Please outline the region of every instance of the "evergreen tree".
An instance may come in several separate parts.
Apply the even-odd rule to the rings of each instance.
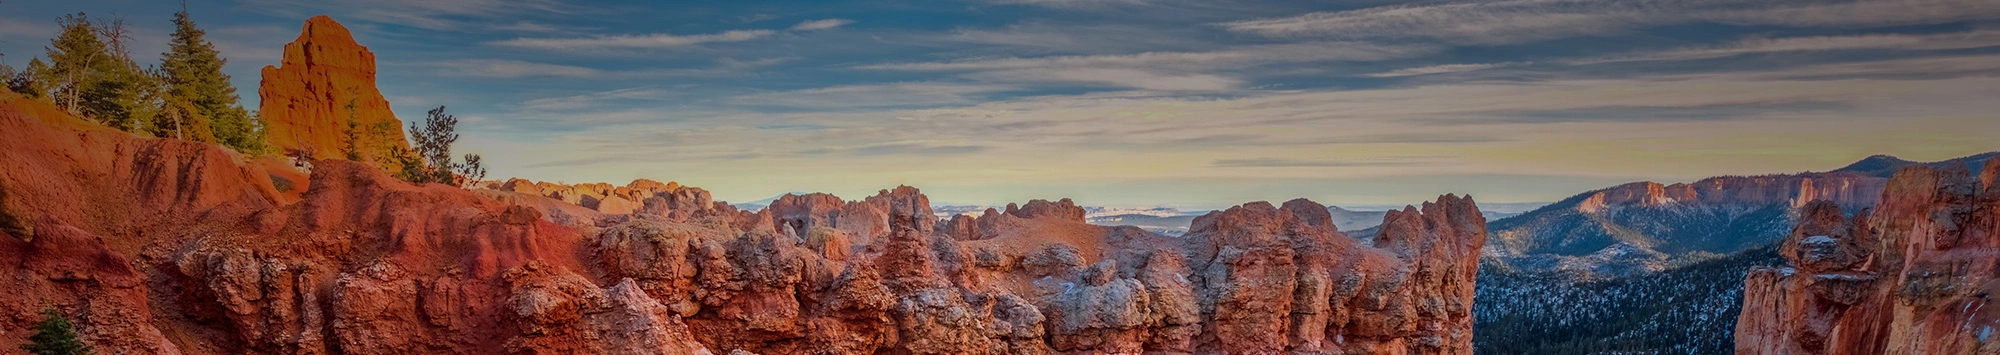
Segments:
[[[42,313],[46,319],[34,327],[36,333],[29,338],[30,343],[21,345],[21,349],[37,355],[74,355],[90,353],[90,347],[80,341],[79,337],[70,321],[54,308],[46,308]]]
[[[106,49],[113,59],[113,65],[107,69],[105,80],[98,88],[97,110],[104,113],[101,120],[112,126],[130,131],[138,131],[155,122],[154,118],[166,107],[161,97],[162,79],[158,72],[141,67],[133,60],[126,44],[132,37],[124,17],[115,15],[95,28],[98,35],[105,43]]]
[[[342,145],[342,150],[346,159],[352,161],[359,161],[362,157],[360,150],[363,144],[362,139],[362,133],[358,121],[357,106],[355,96],[351,96],[350,100],[345,107],[349,113],[349,117],[343,130]]]
[[[157,112],[156,97],[157,80],[134,63],[123,50],[124,40],[130,38],[122,19],[115,19],[101,27],[94,26],[85,14],[79,13],[58,19],[61,30],[46,49],[50,63],[43,72],[34,73],[39,80],[51,81],[49,95],[58,106],[74,114],[120,129],[135,130],[150,120],[152,114]]]
[[[163,75],[167,101],[184,102],[193,108],[192,116],[204,118],[216,141],[240,151],[254,151],[262,148],[261,128],[239,104],[239,98],[229,76],[221,71],[228,60],[219,56],[213,44],[205,39],[205,31],[198,29],[185,8],[172,19],[176,29],[172,36],[169,52],[162,53],[161,71]]]
[[[419,183],[435,183],[458,184],[462,187],[484,177],[486,173],[481,156],[466,154],[464,163],[455,163],[451,153],[451,147],[460,136],[454,131],[458,120],[453,116],[444,113],[445,107],[441,107],[428,111],[425,125],[421,127],[412,122],[409,132],[413,141],[414,152],[397,152],[392,149],[392,156],[403,156],[403,173],[399,174],[404,180]],[[460,181],[461,176],[466,180]]]
[[[419,127],[415,122],[411,123],[410,134],[414,142],[413,146],[424,168],[422,173],[411,182],[453,183],[452,172],[455,166],[451,152],[451,147],[460,136],[454,132],[458,121],[454,116],[444,113],[445,107],[441,107],[428,111],[425,126]]]
[[[61,30],[46,49],[50,64],[38,76],[53,81],[49,92],[58,106],[76,115],[84,115],[83,92],[92,90],[102,78],[101,72],[113,64],[103,44],[98,38],[88,18],[82,12],[74,15],[67,15],[57,21]]]

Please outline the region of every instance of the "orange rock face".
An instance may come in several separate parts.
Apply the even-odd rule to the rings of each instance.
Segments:
[[[2000,165],[1988,161],[1981,174],[1974,175],[1960,165],[1945,168],[1911,167],[1894,174],[1876,207],[1847,218],[1833,202],[1815,202],[1806,206],[1801,222],[1780,250],[1789,263],[1787,267],[1753,269],[1746,278],[1744,306],[1735,333],[1738,354],[1990,354],[2000,351],[2000,335],[1993,329],[2000,324],[2000,311],[1987,307],[1993,293],[2000,292],[2000,189],[1990,177],[2000,173]]]
[[[264,66],[259,91],[261,117],[267,130],[266,137],[275,147],[285,152],[306,151],[318,158],[346,158],[350,146],[361,161],[373,162],[392,147],[408,148],[403,123],[394,116],[389,103],[376,88],[376,70],[374,54],[356,42],[345,27],[327,16],[316,16],[306,22],[298,39],[286,45],[281,66]]]

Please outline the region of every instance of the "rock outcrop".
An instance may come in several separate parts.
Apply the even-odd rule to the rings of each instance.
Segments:
[[[1736,329],[1736,349],[1739,354],[1988,354],[2000,351],[1993,329],[2000,324],[2000,311],[1985,307],[2000,287],[2000,190],[1989,177],[2000,173],[2000,165],[1989,161],[1977,176],[1961,165],[1904,168],[1893,176],[1874,208],[1847,216],[1835,202],[1821,201],[1805,205],[1800,222],[1780,247],[1788,266],[1753,269],[1746,275],[1743,308]]]
[[[408,149],[403,123],[394,116],[389,103],[376,87],[375,54],[356,42],[346,27],[326,16],[316,16],[306,21],[299,38],[285,46],[282,63],[278,66],[264,66],[258,92],[260,99],[260,116],[266,130],[265,136],[274,147],[288,153],[303,152],[318,158],[351,158],[366,162],[376,162],[393,148]]]
[[[620,187],[606,183],[588,183],[568,185],[548,182],[538,182],[515,178],[486,188],[492,190],[512,193],[529,198],[543,198],[564,204],[578,206],[602,215],[648,214],[676,220],[685,220],[718,216],[743,217],[735,207],[720,201],[714,201],[708,191],[694,187],[683,186],[675,182],[661,183],[653,180],[639,179]]]

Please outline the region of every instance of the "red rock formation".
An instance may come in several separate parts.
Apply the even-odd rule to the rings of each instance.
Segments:
[[[652,307],[641,300],[611,299],[579,308],[581,332],[565,333],[507,326],[525,320],[564,319],[559,314],[521,311],[537,304],[506,301],[525,291],[502,276],[524,270],[569,281],[594,272],[580,260],[581,232],[543,220],[538,209],[504,203],[447,185],[410,185],[353,162],[318,160],[301,201],[291,203],[270,184],[285,175],[214,146],[134,136],[63,115],[38,102],[0,96],[0,126],[10,138],[0,141],[0,215],[34,224],[0,230],[0,252],[14,269],[0,286],[13,290],[0,305],[6,329],[26,329],[46,304],[78,318],[87,342],[106,353],[322,353],[493,352],[505,349],[547,351],[558,345],[612,350],[660,345],[684,350],[692,338],[673,330],[675,319],[639,316]],[[566,289],[582,295],[601,294],[611,280],[587,280]],[[7,345],[20,344],[27,332],[0,333]]]
[[[665,183],[643,179],[636,180],[624,186],[616,186],[606,183],[587,183],[568,185],[546,182],[536,182],[515,178],[499,184],[491,189],[517,194],[519,199],[536,200],[541,204],[564,204],[577,206],[597,213],[582,220],[566,221],[572,225],[590,224],[601,215],[647,214],[678,220],[688,220],[706,217],[727,216],[733,221],[750,219],[728,204],[712,200],[710,193],[703,189],[683,186],[673,182]]]
[[[641,180],[625,186],[548,184],[514,180],[479,189],[402,182],[360,162],[317,160],[297,195],[276,192],[271,182],[303,173],[233,155],[219,147],[138,136],[98,127],[30,101],[0,96],[0,153],[0,257],[12,269],[0,285],[16,292],[0,296],[0,328],[25,329],[45,303],[73,315],[83,326],[85,341],[107,353],[211,353],[392,354],[403,353],[833,354],[1264,353],[1467,353],[1464,310],[1484,229],[1471,200],[1451,196],[1390,216],[1376,248],[1335,232],[1324,207],[1310,201],[1253,203],[1203,216],[1186,237],[1168,237],[1133,228],[1088,225],[1073,202],[1039,200],[938,226],[925,195],[904,186],[855,202],[824,194],[785,196],[760,213],[738,212],[695,188]],[[0,347],[19,344],[27,333],[0,332]],[[620,200],[645,199],[636,212],[618,214]]]
[[[1588,212],[1595,212],[1615,206],[1656,206],[1680,203],[1693,204],[1736,204],[1740,205],[1787,204],[1795,208],[1816,200],[1830,200],[1847,207],[1867,207],[1877,202],[1888,179],[1851,172],[1828,172],[1793,175],[1775,175],[1744,177],[1737,176],[1708,178],[1693,183],[1664,185],[1652,182],[1639,182],[1626,184],[1594,192],[1575,208]]]
[[[1187,237],[1194,246],[1191,256],[1198,266],[1196,271],[1215,307],[1208,326],[1216,349],[1236,354],[1287,351],[1349,353],[1470,353],[1470,307],[1478,254],[1485,237],[1484,223],[1471,199],[1448,196],[1423,206],[1389,214],[1375,247],[1363,246],[1334,230],[1323,206],[1303,199],[1287,202],[1283,209],[1262,203],[1245,205],[1197,218]]]
[[[356,42],[346,28],[329,17],[317,16],[307,20],[298,39],[286,45],[281,66],[264,66],[259,91],[260,117],[265,123],[266,137],[274,147],[287,152],[306,151],[319,158],[357,157],[366,162],[375,162],[392,147],[409,148],[401,121],[395,117],[387,101],[376,87],[376,71],[374,54]],[[354,148],[353,156],[346,150]]]
[[[1010,208],[1008,214],[1016,217],[1033,219],[1038,218],[1056,218],[1079,222],[1084,221],[1085,212],[1081,207],[1077,206],[1069,199],[1065,198],[1057,202],[1051,202],[1044,200],[1032,200],[1018,208]]]
[[[1746,277],[1744,307],[1735,332],[1738,354],[1989,354],[2000,350],[1993,328],[2000,325],[2000,310],[1988,310],[1989,295],[2000,290],[2000,214],[2000,190],[1989,177],[2000,173],[2000,164],[1989,163],[1977,176],[1958,166],[1943,168],[1911,167],[1894,174],[1875,209],[1847,218],[1833,202],[1815,202],[1806,206],[1802,221],[1782,245],[1781,253],[1789,263],[1787,267],[1753,269]]]

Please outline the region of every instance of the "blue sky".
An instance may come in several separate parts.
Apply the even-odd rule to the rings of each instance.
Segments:
[[[326,13],[345,24],[378,56],[379,85],[404,121],[442,104],[464,119],[462,149],[485,154],[495,175],[565,182],[671,180],[709,189],[720,199],[745,202],[791,191],[826,191],[855,199],[898,184],[917,185],[939,202],[985,204],[1067,196],[1094,205],[1217,207],[1248,201],[1307,197],[1334,204],[1399,204],[1465,192],[1491,202],[1547,201],[1628,180],[1686,181],[1712,175],[1781,173],[1832,169],[1874,153],[1931,161],[2000,148],[2000,2],[1985,0],[1882,0],[1868,1],[1706,0],[1313,1],[1046,0],[585,2],[544,0],[190,1],[189,9],[231,61],[227,66],[247,104],[254,107],[259,68],[275,63],[306,17]],[[135,54],[156,59],[178,4],[165,1],[0,1],[0,52],[16,67],[40,53],[61,13],[120,14],[137,26]]]

